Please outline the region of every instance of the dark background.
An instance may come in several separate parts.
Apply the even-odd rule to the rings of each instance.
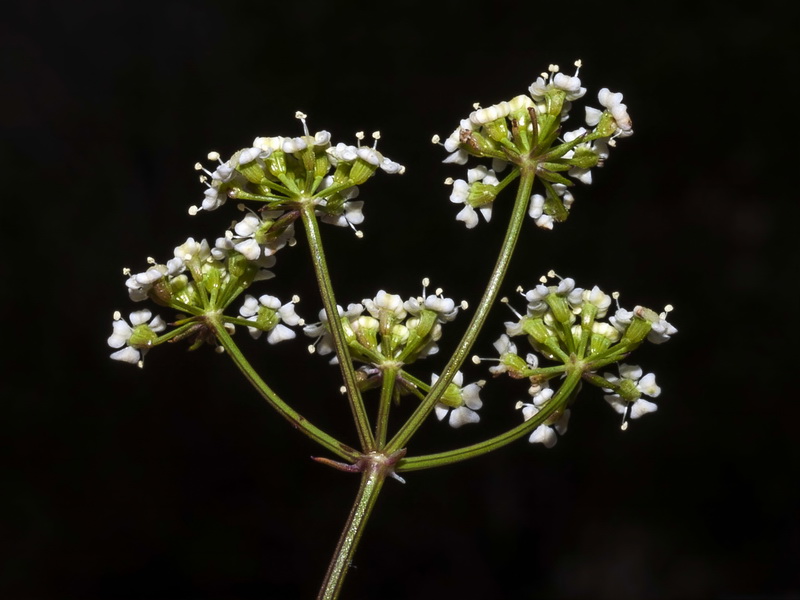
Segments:
[[[164,262],[186,237],[216,237],[236,214],[227,210],[189,218],[185,210],[203,196],[193,164],[214,149],[227,156],[259,135],[298,135],[297,109],[309,113],[309,125],[350,143],[356,130],[382,130],[381,151],[409,168],[404,177],[379,176],[361,189],[367,218],[362,241],[345,229],[325,228],[334,281],[343,305],[386,289],[406,296],[419,293],[422,277],[475,304],[501,238],[509,201],[499,202],[492,223],[468,232],[457,222],[443,178],[464,176],[464,167],[440,164],[444,150],[429,143],[433,132],[447,136],[478,100],[485,106],[518,95],[552,62],[568,67],[580,57],[589,102],[601,86],[624,92],[637,134],[621,142],[590,187],[578,186],[571,220],[547,234],[527,225],[505,287],[530,286],[548,269],[621,293],[623,306],[674,304],[678,335],[666,345],[644,348],[634,361],[655,372],[663,389],[658,410],[624,432],[596,389],[583,392],[567,434],[552,451],[520,441],[497,453],[444,469],[410,473],[405,486],[388,481],[348,577],[346,598],[799,598],[800,547],[797,422],[800,413],[791,390],[798,303],[797,201],[794,158],[797,46],[789,18],[765,2],[741,9],[717,2],[654,5],[444,2],[352,3],[201,2],[14,3],[0,17],[2,53],[3,311],[0,597],[12,599],[229,599],[314,597],[356,489],[357,479],[309,461],[319,450],[269,410],[224,357],[171,345],[149,353],[144,371],[108,359],[112,311],[131,312],[121,268],[143,270],[147,255]],[[356,443],[333,366],[306,354],[303,342],[273,347],[243,339],[243,346],[274,387],[311,420],[347,442]],[[432,420],[412,443],[411,454],[475,442],[519,422],[513,402],[526,396],[524,387],[501,382],[483,391],[482,425],[454,431]],[[263,289],[284,298],[301,293],[300,314],[311,319],[319,308],[303,241],[278,255],[277,278]],[[475,351],[487,357],[508,313],[499,308]],[[463,315],[446,329],[442,354],[456,342],[468,319]],[[444,363],[435,357],[415,370],[422,378]],[[483,376],[470,365],[467,381]]]

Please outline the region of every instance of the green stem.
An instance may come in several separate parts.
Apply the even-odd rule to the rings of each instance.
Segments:
[[[364,527],[371,513],[388,472],[386,464],[379,461],[367,460],[365,463],[358,492],[330,563],[324,580],[317,598],[319,600],[334,600],[338,598],[341,592],[345,577],[350,567],[355,550],[363,532]]]
[[[218,340],[228,354],[246,378],[256,389],[267,402],[274,409],[297,429],[336,455],[352,463],[356,462],[362,456],[360,452],[344,444],[312,424],[283,401],[263,380],[256,372],[241,352],[238,347],[224,327],[224,323],[217,317],[208,314],[206,321],[213,329]]]
[[[510,222],[494,268],[483,296],[461,341],[437,381],[433,386],[425,399],[387,445],[385,451],[390,453],[404,447],[427,417],[463,363],[472,347],[495,301],[507,270],[526,215],[535,176],[535,166],[522,167],[520,182]]]
[[[375,444],[366,410],[357,384],[355,372],[343,328],[331,282],[323,248],[321,235],[314,209],[313,202],[304,202],[300,211],[306,232],[316,276],[322,300],[326,313],[345,387],[361,445],[365,453],[375,450]]]
[[[582,376],[582,370],[574,369],[570,373],[554,397],[541,410],[528,420],[514,428],[490,439],[473,445],[445,452],[401,459],[398,464],[397,471],[402,472],[431,468],[446,465],[476,457],[498,449],[511,443],[530,433],[539,426],[551,415],[569,400]]]
[[[381,393],[379,401],[379,410],[377,418],[376,431],[376,443],[379,448],[385,445],[387,435],[389,414],[394,393],[397,373],[399,369],[392,367],[384,369],[382,373],[382,382]]]

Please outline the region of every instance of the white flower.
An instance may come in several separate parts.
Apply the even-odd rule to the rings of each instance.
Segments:
[[[403,305],[406,311],[412,315],[419,316],[422,310],[429,310],[437,313],[437,321],[441,323],[451,322],[457,315],[460,305],[456,305],[454,300],[443,296],[440,289],[439,293],[425,297],[409,298]]]
[[[332,165],[335,167],[341,162],[347,163],[355,161],[358,157],[358,147],[339,142],[335,147],[331,147],[326,150],[326,152]]]
[[[479,108],[472,112],[469,117],[470,122],[477,127],[505,117],[510,113],[511,109],[509,102],[503,101],[501,103],[484,108]]]
[[[540,102],[544,101],[547,94],[553,90],[560,90],[566,92],[566,101],[572,101],[582,98],[586,92],[586,88],[581,87],[581,81],[578,76],[579,67],[576,71],[575,76],[569,76],[562,73],[558,72],[559,67],[556,65],[551,65],[549,69],[549,75],[547,78],[540,76],[529,87],[529,91],[533,100]]]
[[[395,319],[400,320],[404,319],[407,313],[403,305],[404,304],[401,296],[387,293],[385,290],[380,290],[376,295],[374,299],[364,299],[363,304],[368,312],[375,318],[380,319],[382,314],[389,315]]]
[[[321,309],[319,313],[319,322],[312,324],[305,325],[303,328],[303,333],[309,337],[316,338],[314,344],[309,347],[309,351],[314,352],[315,351],[321,355],[327,355],[334,351],[333,337],[328,327],[328,321],[325,309]],[[353,332],[350,322],[359,318],[364,313],[364,306],[361,304],[353,303],[348,305],[346,312],[341,306],[337,305],[337,311],[342,319],[342,324],[346,335]],[[336,364],[336,356],[330,363]]]
[[[544,385],[531,386],[529,390],[529,395],[531,395],[535,406],[540,407],[547,403],[551,399],[555,392],[546,381]]]
[[[479,397],[483,382],[472,383],[462,388],[463,375],[459,370],[453,378],[451,384],[445,392],[446,402],[437,402],[434,410],[437,418],[441,421],[449,415],[448,423],[454,428],[458,428],[467,423],[476,423],[480,421],[480,416],[476,411],[482,407],[482,402]],[[432,374],[432,384],[435,384],[439,377],[437,374]],[[452,386],[458,389],[457,394]]]
[[[296,314],[294,305],[296,299],[283,305],[277,297],[262,294],[258,299],[250,295],[246,295],[244,303],[239,312],[241,316],[259,325],[259,327],[248,327],[249,333],[256,340],[264,331],[268,331],[267,342],[272,345],[278,342],[296,338],[296,333],[285,325],[295,326],[304,324],[303,320]]]
[[[623,137],[627,137],[633,134],[631,117],[628,114],[626,105],[622,103],[623,94],[619,93],[613,93],[607,88],[602,88],[598,94],[598,99],[600,103],[612,116],[618,129],[614,136]],[[593,127],[599,123],[603,112],[590,107],[586,107],[586,121],[588,125]]]
[[[148,294],[154,284],[162,279],[166,277],[175,277],[184,271],[186,267],[182,259],[174,258],[167,261],[166,265],[158,264],[154,264],[144,272],[136,274],[129,275],[126,284],[131,300],[137,302],[142,301],[148,298]],[[129,272],[126,268],[125,272]]]
[[[450,163],[462,165],[466,163],[469,157],[468,152],[461,147],[461,140],[462,132],[470,132],[474,129],[472,121],[468,118],[462,120],[459,127],[445,140],[443,144],[446,151],[450,153],[443,161],[445,163]]]
[[[612,388],[603,388],[607,393],[604,397],[614,410],[626,418],[636,419],[648,413],[657,411],[658,406],[654,403],[640,397],[632,401],[623,397],[624,393],[630,394],[634,391],[656,399],[662,391],[655,381],[655,376],[652,372],[643,376],[643,371],[639,366],[620,363],[619,367],[620,377],[610,374],[604,374],[604,378],[611,383],[622,387],[614,394]],[[623,428],[627,427],[624,421]]]
[[[666,320],[666,313],[659,314],[658,320],[652,323],[651,329],[647,337],[648,341],[655,344],[660,344],[669,340],[671,336],[677,333],[677,329]]]
[[[528,213],[530,217],[534,219],[537,226],[543,229],[551,230],[553,228],[554,220],[552,216],[544,214],[545,197],[540,194],[533,194],[531,199]]]
[[[144,309],[130,313],[130,325],[122,318],[119,312],[114,313],[113,331],[108,340],[108,345],[113,348],[121,348],[110,355],[112,359],[142,366],[142,362],[145,354],[157,336],[155,334],[165,329],[167,325],[160,316],[152,317],[151,310]]]
[[[360,233],[355,226],[364,222],[363,208],[364,202],[352,200],[360,195],[358,186],[353,186],[334,194],[344,201],[335,204],[337,208],[333,208],[329,198],[321,197],[316,200],[317,209],[316,213],[322,222],[342,227],[350,227],[360,237]],[[324,189],[333,185],[333,178],[329,176],[323,180],[321,188]]]
[[[634,312],[619,307],[613,316],[608,319],[612,326],[620,332],[624,334],[634,318]]]
[[[509,368],[508,365],[502,362],[504,356],[509,355],[516,355],[517,351],[516,344],[511,340],[509,336],[505,334],[501,334],[500,338],[493,343],[494,348],[498,353],[501,362],[497,365],[489,368],[489,371],[496,376],[508,372]]]
[[[550,424],[544,423],[538,426],[530,435],[528,441],[531,443],[542,443],[546,448],[551,448],[558,442],[558,436],[563,435],[567,432],[568,424],[571,410],[567,409],[560,415],[554,423]],[[516,406],[518,409],[522,409],[523,419],[527,421],[539,412],[541,408],[533,404],[518,402]]]
[[[271,256],[288,244],[293,245],[295,241],[293,224],[288,225],[280,235],[272,237],[267,234],[274,223],[283,213],[282,211],[265,211],[260,213],[249,212],[244,218],[233,226],[234,235],[230,237],[234,249],[244,255],[248,260],[255,261],[264,256]]]
[[[601,318],[605,317],[612,301],[612,297],[604,293],[598,286],[594,286],[591,290],[583,290],[582,297],[583,303],[593,304],[597,309],[596,318]]]
[[[464,208],[456,215],[456,220],[464,222],[468,229],[474,228],[478,223],[478,217],[474,207],[469,202],[470,197],[473,193],[480,198],[481,192],[475,190],[474,184],[479,182],[484,185],[495,186],[499,184],[495,171],[481,165],[467,171],[467,181],[460,179],[453,181],[453,191],[450,196],[450,202],[464,204]],[[493,195],[488,195],[492,199],[477,207],[487,222],[491,219],[493,203]]]

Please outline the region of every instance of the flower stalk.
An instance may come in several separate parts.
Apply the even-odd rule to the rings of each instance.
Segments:
[[[493,270],[490,276],[487,286],[470,323],[461,340],[437,381],[406,423],[400,429],[386,446],[386,452],[393,452],[403,448],[428,416],[464,362],[475,342],[498,295],[502,283],[511,261],[525,217],[535,177],[535,168],[524,168],[521,173],[519,186],[506,234]]]
[[[361,393],[357,383],[355,373],[331,281],[323,247],[322,238],[313,204],[308,202],[301,207],[301,216],[305,229],[321,297],[331,331],[345,388],[361,446],[365,453],[375,451],[375,443]]]

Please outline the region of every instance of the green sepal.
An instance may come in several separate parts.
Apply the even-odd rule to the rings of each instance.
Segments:
[[[240,165],[235,168],[240,173],[250,182],[257,185],[263,185],[268,183],[262,164],[260,164],[259,159],[256,159],[243,166]]]
[[[370,163],[359,157],[354,162],[349,174],[349,177],[352,181],[354,185],[359,185],[363,183],[373,176],[379,166]]]
[[[437,313],[426,309],[422,309],[418,317],[418,322],[416,326],[408,328],[409,334],[404,347],[400,355],[396,357],[398,361],[408,362],[412,362],[412,358],[429,342],[429,335],[436,323]]]
[[[551,309],[553,315],[557,321],[567,327],[570,326],[574,318],[571,308],[566,298],[551,291],[545,299],[546,302]]]
[[[453,383],[450,383],[444,392],[439,398],[439,402],[451,408],[456,408],[461,407],[464,403],[460,387]]]
[[[148,324],[144,324],[136,325],[132,330],[131,335],[127,342],[128,345],[134,348],[140,349],[144,349],[152,347],[159,337],[151,328]]]
[[[526,361],[516,354],[508,352],[500,356],[500,363],[506,366],[508,375],[515,379],[521,379],[526,377],[527,373],[530,369]]]
[[[491,204],[496,199],[498,192],[499,194],[498,186],[491,184],[487,184],[479,181],[471,184],[469,188],[469,193],[467,199],[467,203],[474,208],[479,208]]]
[[[647,318],[651,313],[655,316],[655,320],[658,320],[658,315],[653,311],[649,309],[641,309],[648,312],[643,316],[635,315],[623,335],[620,343],[633,346],[638,346],[647,336],[651,330],[653,321]]]
[[[509,132],[505,118],[500,118],[485,124],[483,126],[484,131],[488,134],[491,139],[497,142],[500,142],[505,139],[509,139]]]

